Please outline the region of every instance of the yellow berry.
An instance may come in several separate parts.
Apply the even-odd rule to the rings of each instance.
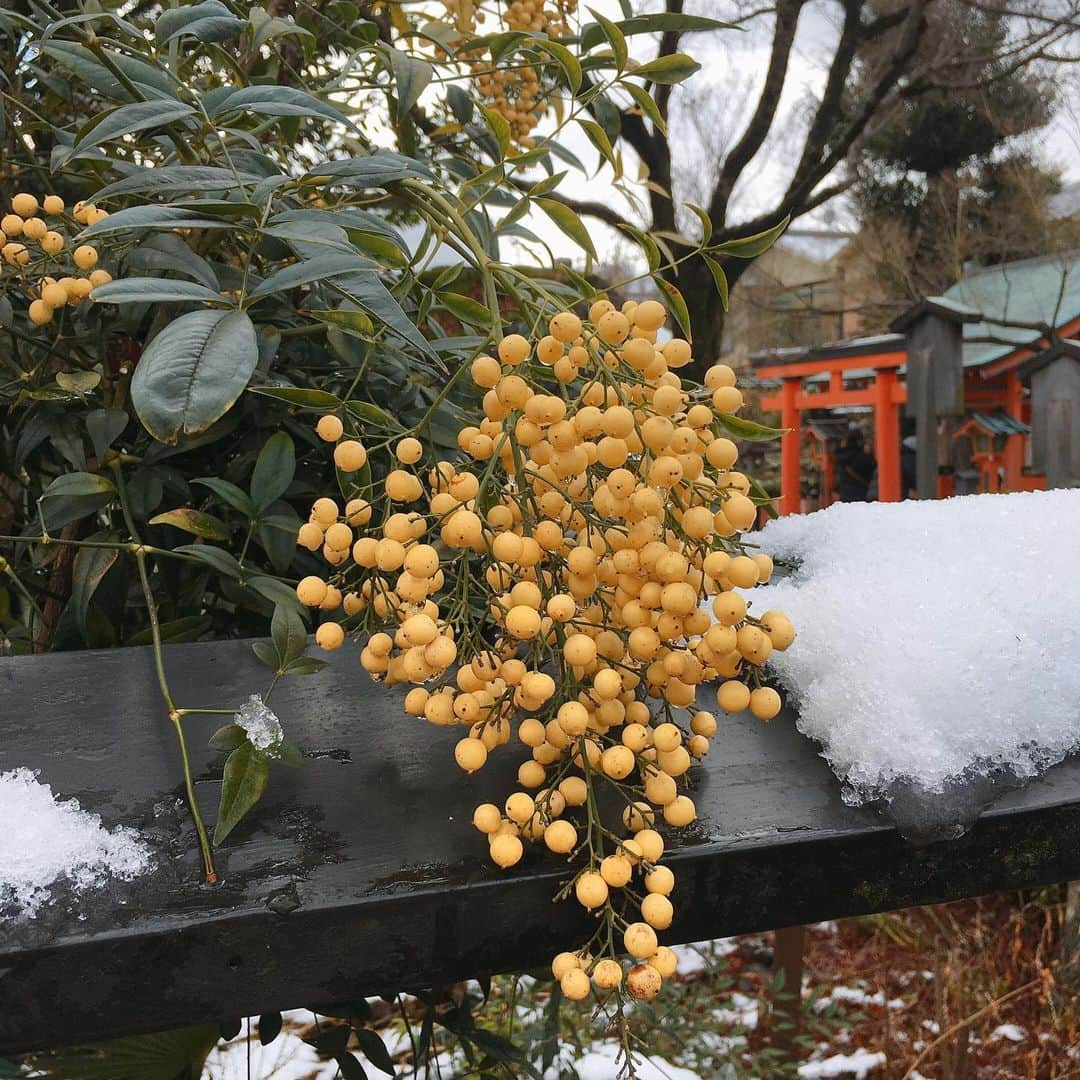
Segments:
[[[32,217],[24,222],[23,231],[23,235],[29,239],[39,241],[49,232],[46,223],[40,218],[36,217]]]
[[[551,969],[554,977],[561,980],[562,976],[568,971],[582,968],[582,962],[581,958],[578,954],[570,952],[561,952],[555,956],[552,962]]]
[[[325,622],[318,627],[315,634],[316,643],[323,649],[327,651],[332,651],[337,649],[343,644],[345,636],[343,628],[337,622]]]
[[[480,769],[486,762],[488,755],[488,751],[481,740],[469,737],[461,740],[455,746],[454,755],[457,763],[466,773],[472,773]]]
[[[31,194],[25,193],[17,193],[12,197],[11,206],[13,212],[23,218],[29,218],[36,214],[38,207],[38,201],[36,197]]]
[[[594,871],[587,871],[579,876],[575,884],[575,894],[579,902],[586,908],[591,910],[600,907],[607,901],[609,893],[608,885],[600,874]]]
[[[42,202],[42,209],[45,214],[51,216],[57,216],[63,213],[65,208],[64,200],[59,195],[47,195]]]
[[[549,333],[559,342],[565,344],[571,343],[580,335],[582,327],[581,319],[570,311],[563,311],[552,317],[549,323]]]
[[[419,440],[411,437],[400,439],[395,448],[395,455],[400,462],[409,465],[414,464],[419,461],[423,454],[423,447]]]
[[[677,827],[681,827],[691,824],[696,818],[696,808],[692,800],[685,795],[681,795],[663,808],[663,814],[666,822],[670,825]]]
[[[645,886],[648,892],[666,895],[670,894],[674,887],[675,881],[674,874],[667,866],[657,866],[645,876]]]
[[[659,930],[667,929],[672,923],[674,911],[673,906],[667,896],[657,892],[648,894],[643,900],[641,906],[642,918],[652,927]]]
[[[344,472],[355,472],[362,468],[367,460],[367,451],[360,442],[355,440],[346,440],[337,444],[334,449],[333,458],[336,467]]]
[[[492,860],[500,867],[507,868],[516,864],[522,857],[524,849],[520,838],[514,835],[502,834],[493,837],[489,849]]]
[[[622,981],[622,968],[618,962],[609,958],[599,960],[592,972],[592,979],[597,988],[603,990],[610,990],[618,988]]]
[[[73,259],[77,267],[85,271],[92,269],[96,264],[98,260],[98,254],[95,248],[90,245],[82,245],[75,249],[73,255]]]
[[[43,251],[48,254],[57,254],[64,248],[64,240],[60,233],[53,231],[48,231],[41,237],[40,244]]]
[[[0,229],[9,240],[22,234],[23,228],[23,222],[22,218],[15,214],[8,214],[0,218]]]
[[[761,720],[768,721],[775,717],[780,711],[782,704],[781,698],[777,691],[769,687],[759,687],[750,693],[749,706],[752,715]]]
[[[566,854],[573,850],[577,843],[577,833],[575,827],[569,821],[559,820],[551,823],[545,830],[544,839],[546,846],[556,854]]]
[[[68,299],[66,290],[59,284],[55,282],[51,282],[41,287],[41,299],[53,309],[64,307],[67,303]]]
[[[343,435],[344,425],[340,418],[332,414],[326,414],[319,419],[315,429],[319,438],[327,442],[336,442]]]
[[[518,334],[512,334],[503,338],[498,347],[499,358],[505,364],[513,366],[519,365],[529,356],[530,348],[527,339]]]
[[[571,968],[564,973],[560,980],[560,987],[564,997],[571,1001],[580,1001],[587,997],[591,988],[589,976],[580,968]]]
[[[28,313],[29,317],[34,324],[40,326],[48,324],[53,319],[53,308],[42,299],[38,299],[31,302],[29,306]]]
[[[626,952],[633,957],[639,959],[647,959],[657,951],[658,943],[655,931],[651,926],[644,922],[636,922],[630,924],[624,932],[623,941]]]
[[[649,1001],[655,998],[662,988],[662,977],[659,971],[650,964],[638,964],[629,971],[626,978],[626,986],[629,993],[635,1000],[644,1001]]]
[[[481,832],[487,834],[493,834],[498,831],[502,823],[502,816],[498,808],[494,804],[486,803],[476,806],[473,817],[473,825]]]
[[[297,597],[304,606],[317,607],[327,598],[328,585],[323,579],[312,575],[301,579],[296,588]]]
[[[624,854],[616,854],[605,857],[601,862],[599,872],[608,886],[621,888],[628,884],[633,874],[633,864]]]

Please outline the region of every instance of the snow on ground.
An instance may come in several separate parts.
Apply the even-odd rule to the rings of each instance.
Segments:
[[[991,1034],[991,1038],[996,1039],[1004,1039],[1014,1042],[1023,1042],[1027,1037],[1027,1033],[1024,1028],[1014,1024],[1006,1023],[996,1027]]]
[[[790,614],[800,635],[788,652],[773,655],[769,665],[799,700],[799,730],[821,743],[826,757],[857,803],[877,798],[898,782],[939,794],[949,781],[987,774],[1003,765],[1025,780],[1080,747],[1080,580],[1075,568],[1080,541],[1080,489],[883,504],[838,504],[814,514],[789,516],[770,522],[758,536],[763,549],[776,557],[803,561],[796,574],[754,591],[752,614],[778,608]]]
[[[603,1041],[591,1044],[581,1056],[569,1059],[580,1080],[613,1080],[619,1069],[618,1059],[620,1050],[619,1043]],[[699,1073],[673,1065],[661,1058],[634,1055],[639,1080],[702,1080]],[[559,1074],[559,1061],[545,1075],[545,1080],[554,1080]]]
[[[697,975],[710,970],[715,966],[717,960],[738,950],[738,945],[735,938],[723,938],[672,946],[672,950],[676,955],[678,962],[678,972],[680,976],[688,977]]]
[[[803,1078],[824,1078],[853,1076],[858,1080],[862,1080],[879,1067],[884,1066],[887,1060],[884,1052],[869,1052],[860,1048],[849,1054],[837,1054],[821,1060],[807,1062],[797,1067],[797,1075]]]
[[[886,999],[884,992],[880,990],[871,993],[860,987],[835,986],[829,994],[816,1000],[814,1006],[815,1010],[819,1012],[823,1011],[833,1002],[868,1007],[887,1008],[891,1010],[903,1010],[907,1004],[900,998]]]
[[[15,914],[32,917],[51,897],[51,886],[66,877],[77,893],[104,883],[109,878],[132,879],[150,869],[151,854],[136,832],[123,827],[107,830],[98,816],[82,810],[75,799],[61,800],[28,769],[21,768],[0,773],[0,821],[6,826],[0,830],[0,910],[13,909]]]

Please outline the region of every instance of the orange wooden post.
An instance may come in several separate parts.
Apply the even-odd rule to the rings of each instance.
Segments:
[[[797,405],[796,397],[801,386],[801,378],[785,378],[782,385],[781,400],[781,425],[786,431],[781,440],[781,494],[779,511],[781,515],[799,513],[801,506],[801,443],[800,412]]]
[[[1013,492],[1022,490],[1022,484],[1026,437],[1023,433],[1006,436],[1004,455],[1004,489]],[[1011,370],[1006,377],[1006,409],[1017,421],[1023,421],[1022,409],[1023,403],[1023,384],[1016,370]]]
[[[875,451],[878,473],[878,500],[884,502],[900,501],[902,495],[901,487],[899,413],[898,405],[894,403],[894,392],[897,382],[897,373],[895,369],[879,369],[875,372],[874,393]]]

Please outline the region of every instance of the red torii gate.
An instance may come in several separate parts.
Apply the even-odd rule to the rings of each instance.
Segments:
[[[874,338],[859,339],[813,350],[789,360],[763,364],[754,370],[757,378],[781,380],[781,390],[762,399],[762,409],[781,412],[781,425],[786,431],[781,441],[781,492],[779,510],[781,514],[799,513],[801,499],[802,413],[807,410],[860,406],[873,407],[875,456],[878,470],[878,500],[889,502],[902,499],[900,460],[900,409],[907,401],[906,386],[900,381],[898,369],[907,363],[906,340],[901,334],[889,334]],[[872,373],[872,385],[849,389],[844,386],[845,374],[862,373],[869,369]],[[816,391],[803,385],[805,378],[827,374],[828,382],[824,389]]]

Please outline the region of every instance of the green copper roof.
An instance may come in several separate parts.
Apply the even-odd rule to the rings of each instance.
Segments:
[[[1005,325],[997,322],[1044,323],[1060,327],[1080,317],[1080,250],[1066,253],[1018,261],[974,270],[947,290],[943,297],[932,299],[981,313],[988,320],[964,324],[964,367],[975,367],[984,365],[1007,355],[1020,346],[1036,341],[1041,335],[1038,330]],[[996,341],[979,341],[992,336]]]

